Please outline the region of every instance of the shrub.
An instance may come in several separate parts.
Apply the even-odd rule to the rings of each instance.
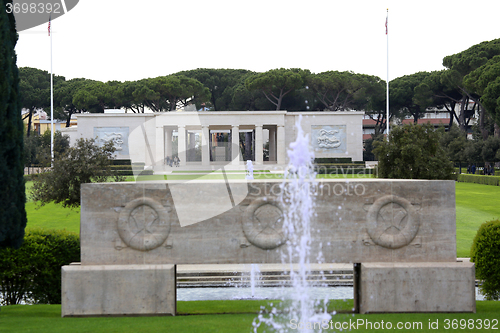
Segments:
[[[480,279],[483,281],[480,287],[482,293],[485,295],[487,300],[496,300],[500,299],[500,220],[494,220],[492,221],[486,222],[481,225],[473,241],[473,244],[471,250],[471,261],[475,263],[476,273],[476,278]]]
[[[385,178],[416,179],[453,179],[453,165],[448,159],[444,150],[439,144],[440,133],[429,124],[419,125],[409,124],[401,126],[394,127],[390,133],[389,137],[389,141],[378,141],[374,142],[374,152],[379,162],[378,166],[379,178]]]
[[[102,147],[97,146],[94,139],[78,139],[73,147],[69,148],[59,159],[54,160],[53,167],[51,170],[40,174],[32,180],[34,181],[31,191],[31,199],[42,206],[50,202],[59,203],[66,207],[74,208],[80,206],[80,189],[82,183],[101,182],[106,182],[110,177],[115,181],[123,181],[123,177],[117,174],[113,174],[111,169],[112,155],[115,150],[114,143],[110,142],[105,143]]]
[[[22,246],[17,250],[8,248],[0,250],[0,291],[3,297],[2,303],[6,305],[20,304],[22,301],[46,304],[61,304],[61,266],[80,260],[80,244],[78,235],[66,231],[37,229],[33,229],[26,232]]]

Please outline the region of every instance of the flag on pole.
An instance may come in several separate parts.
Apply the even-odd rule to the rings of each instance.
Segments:
[[[386,36],[388,33],[388,13],[387,13],[385,25],[386,29]],[[50,24],[49,22],[49,26],[50,28]]]
[[[51,28],[51,15],[49,15],[48,28],[48,36],[50,36]]]

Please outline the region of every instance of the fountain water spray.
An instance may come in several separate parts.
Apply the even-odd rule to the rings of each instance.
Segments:
[[[282,262],[289,265],[290,277],[292,284],[292,289],[285,306],[281,311],[282,315],[278,317],[278,310],[273,307],[268,317],[261,313],[254,321],[254,333],[262,323],[279,332],[287,332],[296,331],[296,328],[303,328],[302,332],[323,331],[321,325],[317,325],[311,329],[313,323],[327,323],[331,317],[326,310],[326,301],[323,309],[316,309],[321,303],[312,297],[310,292],[311,282],[307,279],[311,272],[310,265],[311,221],[314,214],[314,193],[317,185],[315,179],[316,175],[313,166],[314,154],[309,148],[309,136],[305,135],[300,124],[302,119],[301,114],[296,124],[297,138],[295,142],[291,143],[288,151],[289,163],[285,176],[285,180],[281,186],[281,201],[286,210],[283,227],[287,237],[286,247],[282,253]]]
[[[255,296],[255,289],[257,284],[259,280],[260,274],[260,270],[257,264],[251,264],[250,278],[251,296],[253,299]]]
[[[247,160],[246,165],[247,170],[246,173],[246,179],[248,180],[252,180],[254,179],[253,172],[253,165],[251,160]]]

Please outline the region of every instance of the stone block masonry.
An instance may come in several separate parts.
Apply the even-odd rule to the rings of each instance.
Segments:
[[[175,314],[175,264],[240,264],[281,263],[281,248],[288,239],[283,229],[283,218],[287,208],[279,199],[281,192],[288,189],[278,180],[229,181],[170,181],[88,184],[82,185],[81,225],[81,265],[63,266],[63,315],[142,315]],[[355,291],[359,298],[357,310],[366,312],[431,311],[448,311],[458,303],[462,304],[460,311],[476,311],[468,290],[474,290],[473,266],[456,265],[455,190],[453,181],[362,179],[342,179],[338,180],[320,180],[316,189],[315,215],[312,220],[311,247],[312,259],[321,253],[325,263],[362,263]],[[420,293],[428,286],[447,283],[465,291],[458,294],[441,293],[438,298]],[[380,283],[369,272],[382,270],[378,278],[388,277]],[[403,285],[406,293],[390,292],[392,287]],[[380,302],[369,302],[366,295],[375,295]],[[413,308],[405,303],[416,301],[420,306]],[[392,306],[382,306],[386,299]],[[159,283],[158,276],[166,277]],[[133,301],[121,302],[126,298]],[[419,296],[408,297],[412,293]]]

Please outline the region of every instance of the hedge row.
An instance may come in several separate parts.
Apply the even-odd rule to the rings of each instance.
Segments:
[[[314,163],[320,164],[329,163],[359,163],[364,164],[364,162],[363,161],[359,162],[352,162],[352,159],[350,158],[315,158],[314,161]]]
[[[500,184],[500,176],[475,175],[471,174],[459,174],[458,177],[458,182],[462,182],[473,183],[489,185],[499,186]]]
[[[128,176],[139,175],[143,176],[148,175],[153,175],[153,170],[147,170],[139,169],[134,171],[134,169],[126,168],[117,168],[119,169],[112,168],[112,174],[122,176]],[[37,175],[38,174],[34,174],[30,175],[24,175],[24,178],[26,182],[28,181],[32,181]]]
[[[113,175],[114,174],[122,176],[132,176],[134,175],[134,172],[131,170],[116,170],[118,171],[113,171]],[[135,174],[135,175],[139,175],[143,176],[148,175],[153,175],[153,170],[138,170]]]
[[[113,165],[131,165],[131,160],[129,159],[114,159],[112,162]]]
[[[315,166],[315,167],[314,171],[318,173],[319,174],[342,175],[357,175],[376,174],[376,169],[364,168],[349,167],[331,166]]]
[[[22,246],[16,250],[10,248],[0,249],[0,285],[1,303],[7,305],[19,304],[23,302],[45,304],[61,304],[61,266],[80,261],[80,243],[78,235],[62,230],[32,229],[26,232]]]
[[[346,168],[348,167],[363,168],[365,167],[365,163],[322,163],[318,164],[313,164],[316,166],[321,167],[319,166],[332,167],[342,167]]]

